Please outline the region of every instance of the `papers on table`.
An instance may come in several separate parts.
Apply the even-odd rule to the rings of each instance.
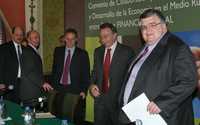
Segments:
[[[35,116],[36,120],[38,118],[54,118],[57,117],[53,115],[49,112],[44,112],[46,113],[42,112],[40,113],[36,113]],[[24,117],[24,114],[22,114],[22,117]]]
[[[49,112],[45,112],[47,113],[36,113],[36,118],[54,118],[56,117]]]
[[[150,102],[146,95],[144,94],[146,93],[143,93],[137,97],[133,100],[128,103],[128,104],[123,107],[122,108],[122,109],[125,113],[131,122],[133,122],[137,120],[141,120],[142,121],[142,125],[167,125],[167,124],[162,117],[158,114],[150,114],[147,110],[147,106]]]

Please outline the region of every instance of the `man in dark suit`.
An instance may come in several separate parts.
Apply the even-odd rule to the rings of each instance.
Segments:
[[[109,23],[105,23],[100,26],[100,39],[103,45],[95,49],[94,56],[94,64],[93,68],[91,85],[90,90],[91,94],[93,95],[95,100],[94,105],[94,124],[97,125],[116,125],[118,122],[118,115],[117,117],[118,111],[118,107],[117,103],[118,97],[125,73],[127,68],[128,68],[128,64],[131,58],[133,57],[134,53],[130,48],[124,45],[120,44],[117,40],[117,31],[115,27],[111,24]]]
[[[85,107],[85,99],[87,91],[90,81],[90,69],[89,58],[88,53],[84,50],[80,48],[77,47],[76,44],[78,38],[77,31],[74,29],[68,28],[65,32],[64,36],[65,42],[65,46],[63,46],[55,48],[54,55],[53,63],[52,76],[52,84],[55,90],[61,93],[70,93],[78,95],[82,96],[81,97],[79,108],[80,110],[74,114],[74,120],[75,124],[80,125],[82,125],[85,115],[85,111],[84,113]]]
[[[120,104],[121,106],[125,105],[139,95],[145,93],[148,98],[150,102],[147,107],[147,111],[151,114],[160,114],[164,119],[168,125],[193,125],[194,123],[192,107],[192,98],[191,96],[193,92],[197,82],[197,74],[193,56],[189,48],[183,41],[172,34],[167,30],[167,26],[165,20],[165,18],[160,11],[152,9],[148,9],[141,15],[139,19],[139,23],[141,34],[146,44],[140,53],[135,60],[131,63],[129,70],[125,79],[125,83],[122,88],[120,96]],[[121,110],[120,119],[121,123],[126,123],[130,124],[130,122]]]
[[[3,96],[7,99],[17,103],[20,103],[20,100],[18,96],[19,95],[18,90],[19,85],[21,77],[21,69],[22,69],[21,65],[22,55],[24,48],[24,47],[20,45],[24,37],[24,33],[21,27],[14,27],[12,30],[12,41],[8,42],[5,43],[0,46],[1,51],[0,56],[0,82],[2,90],[5,92],[5,96]]]
[[[24,52],[22,55],[22,74],[21,81],[19,87],[19,97],[22,102],[26,105],[31,106],[35,106],[33,105],[37,104],[37,99],[42,96],[42,89],[44,89],[46,91],[52,90],[53,89],[49,84],[44,82],[43,75],[42,61],[40,56],[38,50],[40,43],[40,37],[38,32],[33,30],[34,31],[29,31],[27,36],[28,44],[28,45],[25,50],[24,48]]]

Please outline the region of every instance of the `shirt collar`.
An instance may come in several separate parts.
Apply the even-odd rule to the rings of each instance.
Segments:
[[[112,45],[111,47],[105,49],[107,50],[108,49],[115,50],[115,49],[117,45],[117,41],[115,41]]]
[[[69,50],[72,52],[75,50],[75,46],[74,46],[71,48],[66,47],[65,49],[66,51]]]
[[[13,40],[14,46],[17,47],[19,45],[21,48],[21,45],[17,43]]]
[[[28,43],[29,46],[33,48],[37,53],[38,51],[35,46],[34,46],[30,43]]]
[[[155,47],[160,41],[166,33],[165,33],[163,34],[162,34],[158,40],[152,44],[148,44],[144,45],[149,47],[148,48],[149,50],[153,50],[154,47],[155,49]]]

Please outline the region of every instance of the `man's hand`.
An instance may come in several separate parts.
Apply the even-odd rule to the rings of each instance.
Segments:
[[[53,88],[49,83],[45,82],[42,87],[44,90],[44,91],[48,91],[53,90]]]
[[[0,84],[0,90],[4,90],[3,91],[6,89],[6,85],[4,84]]]
[[[150,102],[147,107],[147,111],[151,112],[149,113],[152,114],[158,114],[162,111],[161,110],[154,102]]]
[[[97,97],[100,95],[99,89],[98,86],[93,84],[92,86],[91,84],[90,91],[92,95],[92,96]]]
[[[83,99],[85,99],[86,95],[84,92],[81,92],[80,95],[82,98]]]

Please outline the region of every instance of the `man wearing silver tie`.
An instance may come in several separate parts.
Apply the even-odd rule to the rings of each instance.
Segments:
[[[151,114],[160,114],[168,125],[193,125],[194,123],[192,107],[192,94],[196,86],[197,80],[197,76],[196,67],[194,61],[193,56],[188,46],[180,39],[168,31],[167,24],[163,15],[160,11],[153,9],[148,9],[140,16],[139,20],[139,24],[141,35],[145,43],[144,47],[136,58],[132,62],[130,66],[123,85],[120,95],[120,105],[121,107],[125,105],[144,92],[150,101],[147,107],[147,111]],[[135,124],[130,122],[122,110],[119,117],[121,124]]]

